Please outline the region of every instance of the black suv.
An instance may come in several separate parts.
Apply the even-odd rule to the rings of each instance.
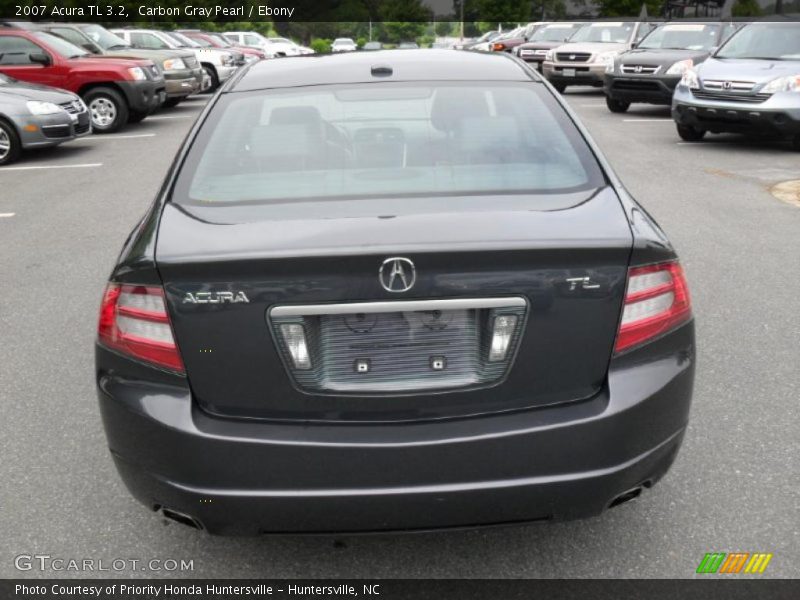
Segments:
[[[608,69],[605,78],[605,90],[608,108],[613,112],[626,112],[631,103],[642,103],[669,105],[678,82],[687,70],[707,59],[711,53],[741,27],[741,23],[701,22],[671,22],[660,25],[631,50],[620,55]]]

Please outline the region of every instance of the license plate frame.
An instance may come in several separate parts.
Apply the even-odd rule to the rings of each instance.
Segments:
[[[562,75],[565,77],[572,77],[572,78],[576,77],[576,69],[572,68],[564,68],[562,71]]]

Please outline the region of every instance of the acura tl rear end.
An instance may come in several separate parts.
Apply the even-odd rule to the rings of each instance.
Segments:
[[[356,53],[262,62],[241,70],[205,108],[180,151],[155,201],[124,246],[101,303],[95,376],[108,445],[122,480],[139,501],[173,519],[216,534],[379,532],[507,524],[588,517],[637,497],[665,474],[676,456],[687,426],[695,366],[694,328],[686,280],[673,248],[659,227],[628,194],[585,131],[551,86],[522,61],[508,55],[430,51]]]

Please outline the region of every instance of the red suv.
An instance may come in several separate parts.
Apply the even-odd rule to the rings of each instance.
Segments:
[[[165,97],[165,82],[162,74],[150,60],[120,59],[115,57],[95,56],[64,40],[45,32],[17,30],[0,30],[0,72],[16,79],[63,89],[76,93],[82,97],[90,112],[94,133],[108,133],[117,131],[130,122],[138,122],[160,106]]]

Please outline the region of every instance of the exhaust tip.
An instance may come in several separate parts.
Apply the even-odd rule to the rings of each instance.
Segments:
[[[637,486],[619,495],[609,504],[609,508],[612,508],[633,500],[637,498],[641,495],[643,488],[642,486]]]
[[[204,529],[200,521],[193,517],[184,513],[166,507],[162,507],[161,512],[164,517],[171,520],[188,526],[198,530],[202,530]]]

